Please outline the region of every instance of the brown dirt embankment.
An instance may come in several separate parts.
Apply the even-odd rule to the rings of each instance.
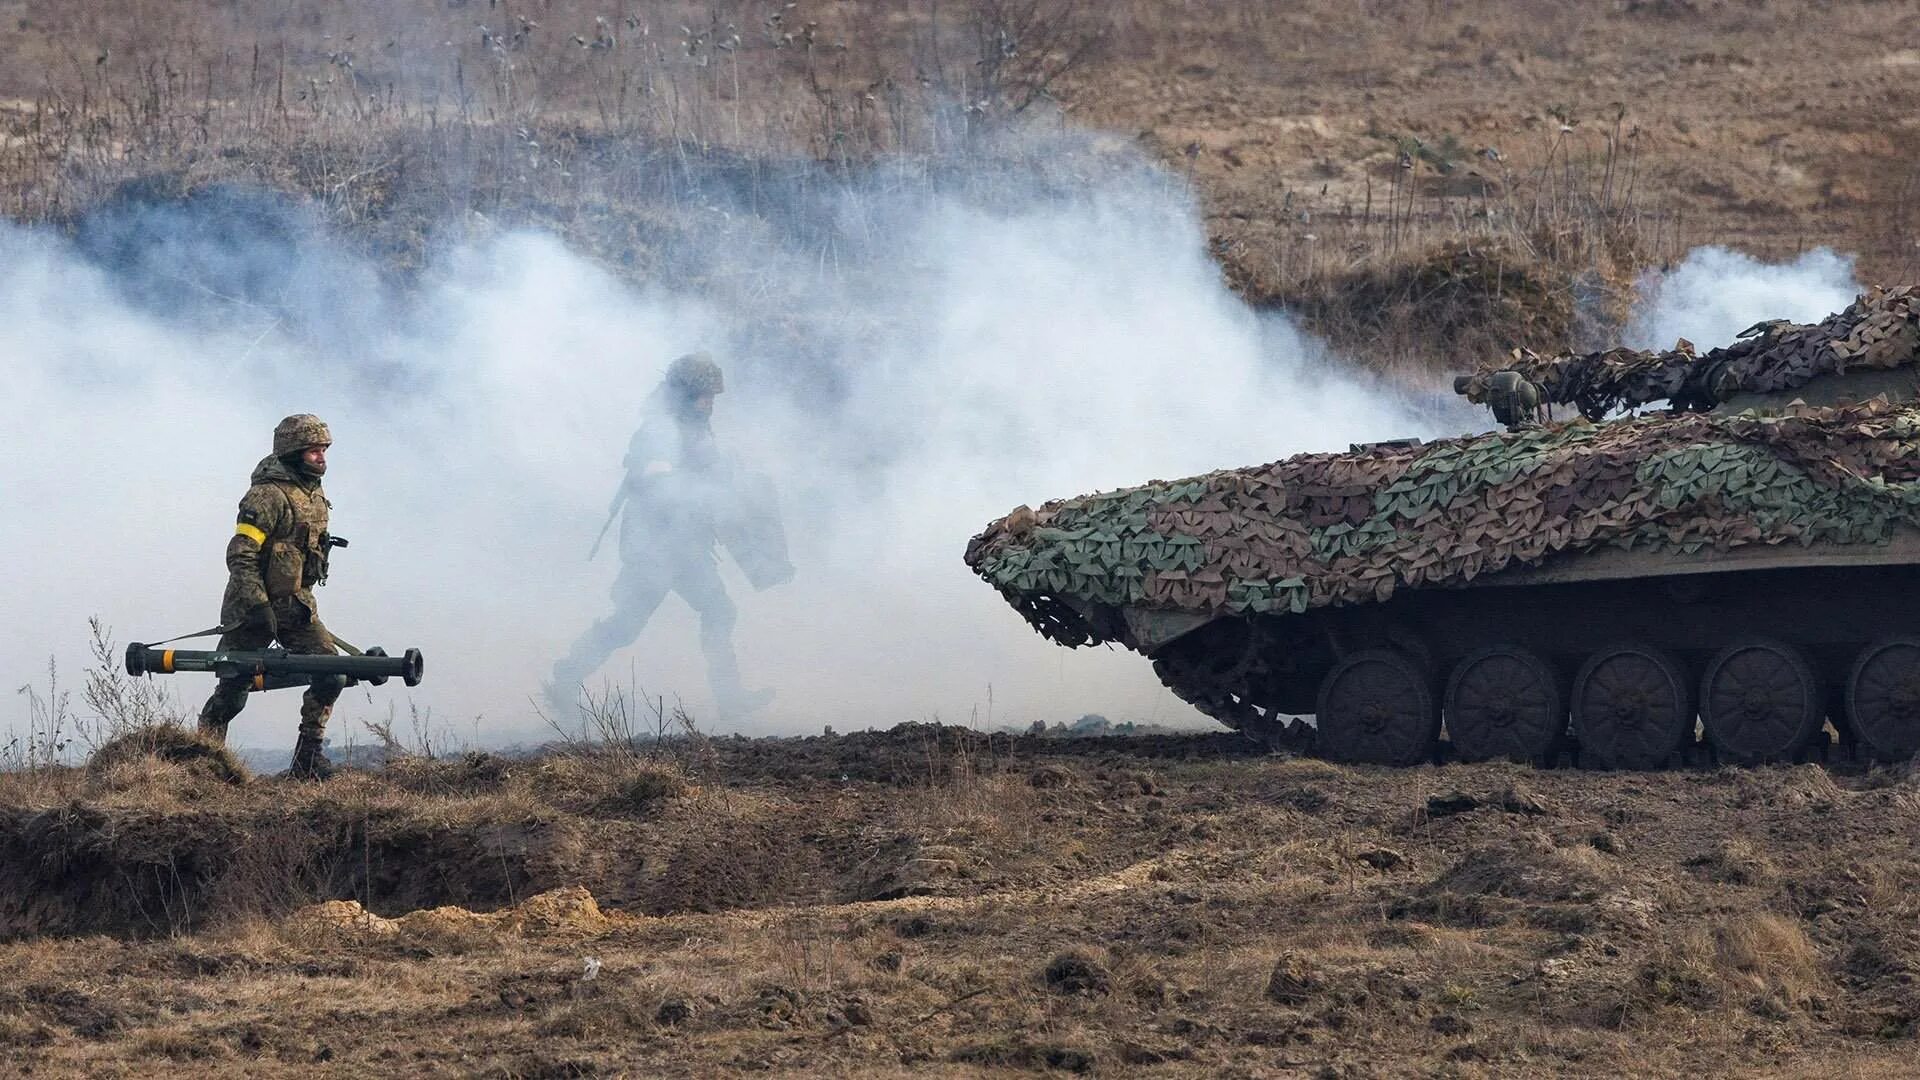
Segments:
[[[237,785],[155,760],[0,782],[0,904],[12,942],[0,947],[0,1046],[35,1075],[124,1075],[187,1064],[212,1073],[417,1071],[499,1075],[704,1075],[748,1069],[874,1075],[1040,1070],[1176,1075],[1817,1075],[1902,1076],[1920,1038],[1920,787],[1904,769],[1835,776],[1813,766],[1619,775],[1475,765],[1387,771],[1249,754],[1233,736],[1046,742],[910,727],[838,738],[691,744],[669,759],[593,755],[413,762],[316,786],[266,779]]]

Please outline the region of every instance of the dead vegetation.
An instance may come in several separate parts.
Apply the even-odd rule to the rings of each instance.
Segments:
[[[101,744],[87,759],[86,770],[101,778],[104,785],[116,788],[137,788],[150,779],[149,770],[171,766],[188,775],[207,778],[228,784],[245,784],[251,776],[246,767],[229,749],[202,738],[182,727],[169,724],[156,724],[125,732]]]
[[[694,2],[615,10],[571,0],[459,4],[399,16],[378,8],[241,3],[185,12],[145,0],[116,6],[0,4],[10,31],[0,54],[0,214],[70,228],[104,205],[162,203],[223,185],[258,185],[293,194],[396,274],[419,268],[435,244],[522,223],[548,230],[638,281],[688,275],[674,254],[712,241],[699,210],[727,191],[729,213],[788,230],[765,196],[785,185],[826,186],[881,161],[927,175],[958,168],[1013,129],[1039,137],[1078,126],[1119,132],[1197,188],[1213,249],[1230,282],[1254,302],[1292,309],[1351,356],[1380,369],[1461,365],[1517,344],[1539,349],[1610,344],[1634,276],[1702,243],[1725,243],[1778,259],[1823,242],[1860,255],[1865,278],[1893,280],[1913,269],[1911,131],[1857,111],[1861,100],[1911,102],[1906,55],[1887,46],[1890,14],[1871,2],[1696,6],[1658,17],[1636,4],[1547,11],[1515,0],[1401,5],[1088,4],[1077,0]]]
[[[543,758],[411,757],[321,786],[260,778],[236,785],[157,758],[0,783],[0,1029],[8,1057],[43,1076],[136,1072],[183,1061],[222,1074],[281,1068],[576,1075],[1034,1070],[1209,1075],[1238,1072],[1512,1074],[1902,1075],[1920,1035],[1920,877],[1904,839],[1920,821],[1904,772],[1822,777],[1826,811],[1752,798],[1754,788],[1809,786],[1806,768],[1640,775],[1537,772],[1505,765],[1383,771],[1237,754],[1232,736],[1057,740],[913,727],[799,741],[712,740],[698,770],[661,755],[562,748]]]

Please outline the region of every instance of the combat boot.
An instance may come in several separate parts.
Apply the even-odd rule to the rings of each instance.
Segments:
[[[334,767],[322,750],[323,739],[333,704],[344,687],[344,680],[337,677],[315,677],[302,697],[300,712],[299,732],[290,773],[294,778],[324,780],[332,776]]]
[[[218,746],[224,747],[226,743],[230,721],[225,719],[217,719],[204,713],[198,719],[197,732],[202,738]]]
[[[289,776],[295,779],[324,781],[334,776],[334,766],[324,753],[320,736],[303,732],[298,739],[294,751]]]
[[[218,745],[225,746],[230,723],[246,705],[247,693],[244,683],[232,684],[223,681],[217,685],[215,692],[207,701],[198,715],[197,730],[200,735]]]

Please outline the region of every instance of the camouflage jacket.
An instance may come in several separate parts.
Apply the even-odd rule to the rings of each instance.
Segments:
[[[695,554],[712,550],[719,522],[726,516],[731,494],[729,471],[716,446],[711,430],[706,424],[681,424],[666,416],[650,416],[634,434],[624,459],[627,499],[621,531],[623,557],[651,559],[678,554]]]
[[[317,613],[312,588],[325,578],[328,549],[326,542],[330,506],[319,480],[300,477],[279,459],[268,456],[253,469],[250,488],[239,504],[235,533],[227,545],[225,560],[230,573],[221,608],[221,624],[231,626],[246,619],[258,606],[271,603],[278,610],[292,600],[304,606],[309,613]]]

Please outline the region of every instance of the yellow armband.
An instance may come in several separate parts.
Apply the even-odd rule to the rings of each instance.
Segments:
[[[236,534],[248,538],[258,545],[264,546],[266,539],[266,535],[263,531],[251,524],[241,522],[236,525]]]

